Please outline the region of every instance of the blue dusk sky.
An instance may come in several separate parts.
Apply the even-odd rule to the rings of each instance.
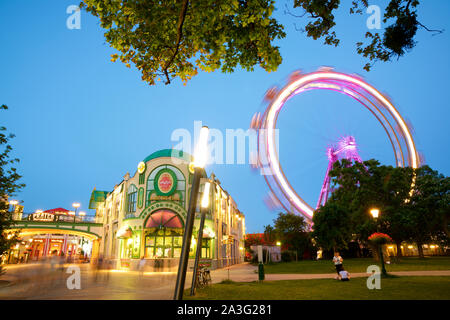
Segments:
[[[172,147],[171,134],[176,128],[194,129],[194,120],[226,133],[226,129],[247,129],[254,113],[263,109],[262,99],[266,90],[275,85],[283,87],[289,74],[295,70],[313,71],[322,66],[333,66],[338,71],[360,74],[371,84],[388,95],[413,129],[416,143],[427,164],[445,175],[449,174],[449,102],[450,2],[445,0],[423,1],[419,8],[419,20],[430,28],[447,30],[436,36],[420,28],[417,35],[417,46],[400,60],[387,63],[377,63],[369,74],[362,68],[366,61],[356,53],[355,43],[361,40],[368,30],[366,24],[367,14],[348,16],[348,7],[338,12],[336,33],[342,41],[339,47],[331,47],[306,37],[299,29],[307,23],[307,19],[295,18],[284,13],[284,6],[293,2],[279,1],[274,16],[284,24],[287,37],[277,42],[284,60],[276,72],[268,73],[256,66],[254,73],[238,69],[231,74],[201,72],[185,86],[178,80],[167,86],[162,83],[152,87],[142,81],[139,70],[126,68],[124,64],[110,62],[110,55],[115,52],[105,41],[98,19],[83,11],[81,15],[81,30],[69,30],[66,26],[66,7],[79,2],[62,0],[0,1],[0,104],[8,104],[9,110],[0,112],[1,124],[17,136],[12,142],[15,156],[21,159],[18,169],[26,186],[16,197],[24,202],[25,212],[58,207],[70,208],[73,201],[81,202],[81,210],[87,211],[90,194],[94,187],[100,190],[111,190],[127,172],[134,174],[138,163],[154,151]],[[285,173],[298,193],[314,207],[317,200],[327,165],[326,147],[344,135],[355,135],[362,159],[376,158],[385,164],[394,164],[394,156],[386,135],[371,114],[351,99],[337,93],[315,91],[296,97],[288,102],[279,117],[280,141],[280,159]],[[246,217],[247,233],[259,232],[276,217],[278,211],[268,209],[264,201],[269,191],[263,177],[251,170],[248,164],[222,165],[216,164],[207,167],[207,173],[214,172]],[[383,5],[387,1],[372,1]]]

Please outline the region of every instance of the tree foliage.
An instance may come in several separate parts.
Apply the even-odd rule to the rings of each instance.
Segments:
[[[219,69],[223,72],[232,72],[239,65],[248,71],[253,70],[255,65],[260,65],[265,71],[275,71],[282,60],[278,47],[273,44],[274,40],[285,37],[283,26],[271,17],[274,7],[274,1],[249,0],[245,1],[231,0],[171,1],[165,0],[156,2],[144,0],[126,1],[96,0],[85,0],[79,5],[100,19],[101,26],[106,29],[105,36],[108,43],[121,53],[112,55],[112,61],[119,59],[129,67],[132,62],[142,72],[142,79],[152,85],[158,80],[164,79],[167,85],[177,76],[185,83],[198,73],[199,69],[209,72]]]
[[[427,166],[423,166],[417,169],[387,166],[380,165],[377,160],[369,160],[362,163],[352,163],[344,159],[335,163],[330,173],[334,191],[326,204],[317,210],[313,218],[314,224],[314,230],[313,234],[318,244],[327,249],[335,247],[341,249],[346,247],[346,242],[353,239],[365,244],[369,235],[378,230],[386,233],[399,245],[404,241],[416,242],[419,248],[419,254],[423,256],[421,245],[430,241],[445,245],[448,240],[447,222],[449,215],[449,178],[441,175]],[[370,210],[373,206],[382,212],[376,223],[371,215]]]
[[[0,257],[9,250],[10,246],[16,242],[17,235],[7,237],[8,236],[6,231],[11,227],[13,223],[11,219],[12,214],[9,210],[9,205],[8,198],[24,187],[24,184],[19,184],[18,181],[21,177],[13,166],[16,163],[20,161],[15,158],[11,159],[10,156],[12,149],[10,141],[15,135],[6,133],[6,128],[0,125]],[[6,110],[8,109],[6,105],[1,105],[0,110]]]
[[[283,249],[296,251],[301,257],[306,250],[311,249],[312,245],[310,236],[307,227],[308,227],[303,217],[289,213],[279,213],[277,218],[273,220],[274,224],[273,227],[269,225],[265,227],[265,237],[269,239],[280,241]]]
[[[336,201],[330,200],[326,205],[319,208],[313,216],[314,228],[312,235],[316,241],[316,244],[325,251],[330,250],[340,250],[348,248],[348,244],[352,239],[350,212],[343,207],[340,206]]]
[[[83,0],[80,4],[86,11],[99,18],[101,27],[105,29],[105,39],[118,53],[112,54],[111,61],[120,60],[129,68],[133,63],[142,75],[142,79],[151,85],[163,80],[167,85],[175,78],[179,78],[185,83],[202,70],[208,72],[219,70],[223,72],[232,72],[239,67],[251,72],[257,64],[268,72],[275,71],[282,61],[279,49],[274,42],[285,37],[284,26],[271,15],[275,9],[274,0],[197,0],[159,1],[137,0],[132,1],[116,0]],[[384,11],[383,22],[389,24],[384,30],[365,33],[365,41],[357,42],[357,53],[370,60],[364,67],[368,72],[376,61],[388,61],[402,56],[416,45],[415,37],[419,27],[435,33],[441,33],[441,30],[431,30],[418,21],[417,14],[418,0],[390,0]],[[308,37],[315,39],[324,39],[324,44],[338,46],[340,41],[334,29],[336,25],[335,12],[348,3],[338,0],[293,0],[292,4],[293,8],[303,10],[303,14],[295,15],[286,7],[288,13],[302,19],[306,17],[310,20],[303,29]],[[367,0],[352,0],[349,14],[362,14],[369,4]]]
[[[385,62],[402,56],[416,45],[415,37],[419,27],[434,33],[442,33],[442,30],[431,30],[417,20],[417,8],[420,2],[419,0],[390,0],[385,8],[382,22],[390,24],[383,31],[371,32],[370,31],[365,34],[366,43],[362,42],[357,42],[357,53],[370,60],[364,67],[368,72],[376,61],[381,61]],[[346,2],[338,0],[294,0],[294,8],[301,8],[305,11],[300,17],[307,15],[312,20],[305,26],[304,30],[308,36],[316,40],[322,38],[324,39],[324,44],[338,46],[340,41],[334,30],[336,25],[334,13],[341,8]],[[369,7],[369,0],[353,0],[350,9],[350,14],[361,14]]]
[[[449,207],[450,201],[450,178],[441,174],[427,166],[423,166],[415,171],[414,191],[410,199],[405,205],[408,219],[404,226],[409,234],[409,239],[418,243],[419,255],[423,258],[422,244],[429,242],[439,243],[442,247],[449,244],[448,224],[450,213]]]

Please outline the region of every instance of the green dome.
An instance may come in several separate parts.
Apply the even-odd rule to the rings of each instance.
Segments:
[[[189,154],[181,150],[173,149],[164,149],[154,152],[145,158],[143,161],[145,163],[149,161],[157,158],[166,157],[175,157],[186,161],[189,162],[193,161],[193,157]]]

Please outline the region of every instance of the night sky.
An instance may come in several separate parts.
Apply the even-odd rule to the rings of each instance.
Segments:
[[[289,74],[295,70],[313,71],[322,66],[333,66],[338,71],[360,74],[371,84],[389,96],[402,115],[412,126],[417,147],[428,165],[445,175],[449,174],[449,107],[448,103],[450,34],[450,2],[445,0],[424,1],[419,8],[419,21],[431,28],[449,30],[434,36],[422,29],[418,31],[416,48],[400,60],[387,63],[377,63],[369,74],[362,69],[367,60],[356,54],[356,44],[368,30],[366,24],[367,14],[349,16],[347,7],[338,14],[336,32],[342,41],[339,47],[324,46],[321,40],[314,41],[298,30],[308,21],[284,14],[285,1],[278,1],[275,16],[284,24],[287,37],[277,42],[284,60],[277,72],[268,73],[256,66],[254,73],[238,70],[231,74],[201,72],[185,86],[178,80],[167,86],[162,83],[152,87],[142,81],[139,70],[126,68],[124,64],[110,62],[110,54],[116,52],[106,43],[98,19],[82,11],[81,16],[81,30],[69,30],[66,26],[66,8],[77,1],[0,1],[0,71],[0,104],[9,105],[9,111],[1,111],[1,124],[17,136],[12,142],[15,156],[21,159],[18,169],[27,187],[14,197],[24,201],[25,212],[58,207],[70,208],[73,201],[81,202],[81,210],[90,212],[87,207],[92,189],[111,190],[128,171],[133,175],[139,162],[154,151],[172,147],[171,134],[176,128],[184,128],[192,132],[196,120],[225,133],[226,129],[247,129],[255,112],[264,110],[262,99],[266,90],[275,85],[283,86]],[[362,159],[376,158],[385,164],[394,164],[394,156],[386,135],[376,120],[369,112],[351,99],[337,93],[315,91],[289,100],[279,118],[281,163],[289,180],[301,196],[314,206],[317,200],[327,165],[326,147],[344,135],[355,135]],[[214,172],[246,217],[247,232],[263,232],[263,226],[272,222],[278,211],[270,211],[263,202],[268,190],[263,177],[250,170],[250,165],[209,165],[207,172]]]

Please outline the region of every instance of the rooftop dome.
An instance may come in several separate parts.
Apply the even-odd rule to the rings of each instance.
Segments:
[[[147,162],[154,159],[164,157],[175,157],[186,161],[189,162],[193,161],[193,157],[189,154],[181,150],[173,149],[162,149],[151,154],[144,159],[143,162]]]

